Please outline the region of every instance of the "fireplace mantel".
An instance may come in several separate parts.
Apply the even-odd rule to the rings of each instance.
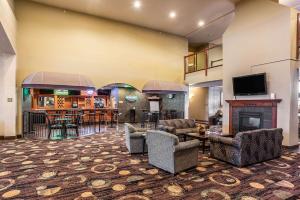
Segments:
[[[227,104],[228,102],[230,106],[261,106],[271,106],[271,107],[275,106],[283,100],[281,99],[262,99],[260,100],[226,100]]]
[[[279,99],[259,99],[255,100],[226,100],[227,104],[228,102],[230,107],[229,110],[229,129],[230,133],[234,134],[235,136],[236,132],[233,127],[233,112],[237,109],[241,108],[261,107],[269,107],[270,110],[271,108],[272,120],[272,128],[277,128],[277,104],[281,102],[283,100]]]

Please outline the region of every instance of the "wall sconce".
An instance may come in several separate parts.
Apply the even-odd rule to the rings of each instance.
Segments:
[[[175,94],[168,94],[168,98],[171,99],[175,98]]]

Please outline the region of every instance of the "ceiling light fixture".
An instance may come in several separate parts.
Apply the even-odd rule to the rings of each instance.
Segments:
[[[202,20],[201,19],[198,23],[199,28],[200,27],[203,27],[205,24],[206,23]]]
[[[175,11],[171,11],[169,14],[169,17],[172,18],[176,18],[177,15]]]
[[[139,8],[141,7],[141,2],[137,0],[135,2],[134,0],[133,6],[138,9]]]

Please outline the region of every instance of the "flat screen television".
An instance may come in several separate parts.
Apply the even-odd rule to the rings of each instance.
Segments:
[[[262,74],[257,74],[244,76],[238,77],[233,77],[233,85],[234,95],[236,96],[240,96],[259,95],[266,95],[267,93],[266,73],[260,73]]]

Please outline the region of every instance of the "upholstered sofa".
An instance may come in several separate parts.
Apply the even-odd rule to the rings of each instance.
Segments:
[[[174,174],[187,169],[197,166],[198,160],[198,150],[200,143],[198,140],[192,140],[185,142],[179,142],[178,136],[163,131],[149,130],[146,136],[147,146],[148,144],[148,156],[149,164],[153,165],[159,168]]]
[[[201,125],[196,124],[195,120],[189,119],[174,119],[170,120],[159,120],[158,128],[159,130],[174,134],[178,136],[179,135],[187,133],[198,133],[205,130],[205,128],[200,126]]]
[[[124,124],[125,132],[125,138],[126,146],[129,152],[132,153],[143,153],[143,148],[145,137],[147,130],[148,129],[137,128],[132,125],[128,123],[126,123]],[[144,152],[147,152],[147,145],[145,142]]]
[[[265,129],[243,132],[238,133],[234,138],[224,137],[216,135],[209,136],[210,144],[210,153],[211,157],[227,162],[240,167],[273,159],[281,156],[283,135],[282,134],[282,129]]]

